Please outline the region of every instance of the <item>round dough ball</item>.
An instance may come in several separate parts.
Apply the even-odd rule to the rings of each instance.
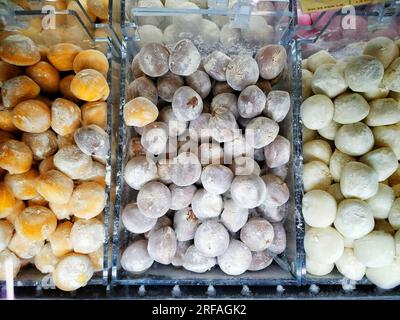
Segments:
[[[57,257],[61,257],[70,252],[74,249],[73,248],[70,237],[71,230],[74,224],[69,221],[66,221],[59,224],[56,229],[49,238],[49,241],[53,252]]]
[[[78,253],[88,254],[93,252],[99,249],[103,245],[104,241],[105,233],[105,229],[103,223],[95,218],[93,218],[88,220],[84,219],[80,219],[75,222],[72,227],[70,235],[70,240],[74,251]]]
[[[274,231],[273,227],[266,219],[260,218],[250,218],[247,222],[243,227],[240,232],[240,240],[247,245],[250,250],[258,252],[258,251],[262,251],[268,248],[272,243],[274,239]]]
[[[250,271],[258,271],[262,270],[266,268],[270,265],[272,264],[275,254],[271,253],[268,249],[260,252],[252,252],[252,260],[250,265],[248,269]]]
[[[54,164],[58,170],[62,172],[68,176],[72,179],[79,179],[87,174],[91,169],[93,164],[93,160],[90,156],[83,153],[76,145],[71,145],[60,148],[54,156],[53,160]]]
[[[19,258],[24,259],[31,259],[33,258],[39,253],[41,249],[44,245],[44,241],[38,240],[40,241],[34,240],[29,240],[22,236],[17,233],[14,233],[14,234],[8,245],[8,249],[15,253]]]
[[[317,136],[317,132],[316,130],[312,130],[308,128],[303,125],[302,128],[302,133],[303,143],[305,143],[309,141],[314,140]]]
[[[284,252],[286,248],[286,232],[283,223],[274,223],[276,224],[272,224],[274,231],[274,237],[273,241],[269,247],[268,247],[267,251],[273,254],[280,254]]]
[[[335,145],[339,150],[348,155],[353,156],[360,156],[368,152],[373,148],[374,144],[374,136],[371,130],[368,126],[360,122],[355,123],[343,125],[337,132],[335,139]]]
[[[162,264],[166,265],[170,264],[175,255],[177,247],[177,240],[175,232],[172,228],[167,226],[168,227],[163,227],[157,230],[150,232],[149,237],[147,249],[149,254],[152,259]]]
[[[393,40],[386,37],[377,37],[372,39],[368,41],[364,50],[362,54],[372,56],[380,60],[383,65],[385,69],[389,66],[392,61],[399,56],[399,49]]]
[[[287,59],[287,54],[285,48],[280,45],[272,44],[263,47],[259,49],[256,55],[256,59],[260,72],[260,76],[264,79],[271,80],[279,76],[285,68]]]
[[[318,262],[314,260],[307,256],[306,259],[306,270],[309,274],[317,276],[323,276],[329,274],[334,268],[335,264],[333,263],[329,263],[327,264]]]
[[[301,117],[304,125],[308,128],[313,130],[317,130],[321,129],[325,127],[332,121],[334,113],[334,105],[332,101],[326,96],[321,94],[317,94],[308,98],[302,103],[301,108]]]
[[[360,56],[354,57],[347,62],[345,70],[345,78],[349,87],[352,91],[359,92],[367,92],[373,90],[378,87],[381,82],[383,78],[384,72],[384,67],[380,61],[376,58],[371,56],[364,55]]]
[[[185,255],[188,249],[191,245],[191,241],[185,241],[183,242],[178,242],[177,245],[177,249],[174,257],[171,263],[175,267],[183,267]]]
[[[14,227],[17,233],[21,236],[32,241],[41,241],[45,240],[56,230],[57,224],[57,218],[53,212],[49,209],[45,207],[41,206],[30,206],[23,210],[16,218]]]
[[[329,64],[335,64],[336,60],[331,54],[324,50],[320,50],[307,58],[307,64],[308,70],[312,71],[310,72],[315,72],[320,65]]]
[[[53,281],[56,287],[64,291],[74,291],[86,285],[93,275],[94,272],[93,265],[89,257],[85,255],[75,253],[71,253],[63,257],[57,265],[52,275]]]
[[[249,214],[249,210],[245,208],[242,208],[235,204],[235,202],[231,199],[224,201],[224,208],[221,215],[221,221],[228,230],[232,232],[238,232],[246,223],[248,219]]]
[[[329,264],[334,263],[342,256],[344,249],[344,242],[343,238],[338,231],[331,227],[326,228],[311,228],[306,231],[304,241],[304,248],[307,255],[310,258],[314,261],[325,264]]]
[[[363,97],[368,101],[373,101],[371,100],[386,98],[389,94],[389,90],[386,88],[379,87],[374,90],[369,92],[363,93],[362,94]]]
[[[152,42],[144,45],[139,53],[138,63],[142,71],[147,75],[151,77],[160,77],[168,72],[168,61],[170,57],[169,50],[161,44]]]
[[[382,82],[385,87],[390,90],[399,93],[400,91],[400,87],[399,83],[400,79],[400,58],[396,58],[390,65],[386,70],[384,75],[383,82]]]
[[[345,199],[342,193],[341,194],[340,185],[339,183],[334,183],[336,184],[332,184],[327,190],[328,193],[331,194],[336,201],[338,203]]]
[[[378,268],[386,266],[391,264],[395,256],[395,245],[393,237],[383,231],[373,231],[364,237],[355,241],[354,246],[354,253],[356,258],[364,265],[369,268]]]
[[[204,256],[209,257],[216,257],[222,255],[227,249],[229,245],[230,239],[229,234],[225,227],[220,223],[214,220],[207,220],[202,223],[197,229],[194,238],[194,244],[197,250],[199,250]]]
[[[385,147],[387,148],[379,148],[369,152],[360,158],[359,160],[364,163],[368,165],[375,170],[378,174],[379,181],[383,181],[390,177],[396,171],[398,166],[398,162],[395,154],[392,149]]]
[[[123,115],[126,126],[133,126],[142,128],[148,124],[154,122],[157,118],[159,114],[157,107],[153,102],[148,99],[144,97],[136,97],[125,104],[123,108]]]
[[[344,77],[344,72],[334,64],[323,64],[318,67],[312,77],[311,81],[311,85],[312,89],[315,94],[323,94],[329,97],[329,98],[333,98],[342,93],[345,92],[348,86]]]
[[[324,138],[328,140],[334,140],[337,132],[341,125],[336,122],[332,120],[327,126],[323,128],[318,130],[319,135]],[[303,129],[303,136],[304,134],[304,127]]]
[[[375,143],[376,147],[390,147],[396,155],[397,159],[400,160],[400,145],[398,137],[399,137],[400,133],[400,124],[395,124],[397,125],[392,125],[376,127],[373,128],[373,135],[375,139]]]
[[[195,154],[188,152],[181,152],[178,156],[174,158],[169,170],[170,178],[175,185],[180,186],[188,186],[193,184],[200,179],[202,169],[201,164],[198,158]]]
[[[148,182],[142,187],[137,196],[137,203],[138,207],[142,214],[143,214],[150,218],[158,218],[164,215],[170,209],[171,203],[171,193],[167,186],[159,182]]]
[[[311,86],[311,82],[313,75],[313,73],[308,70],[304,69],[302,69],[302,96],[303,100],[307,99],[309,97],[313,94]]]
[[[400,198],[397,198],[393,203],[391,208],[389,212],[388,219],[389,223],[391,224],[393,228],[397,230],[400,229]]]
[[[328,142],[324,140],[318,139],[319,140],[314,140],[306,142],[303,146],[303,159],[305,163],[316,160],[321,161],[328,165],[332,154],[331,146]]]
[[[332,179],[328,166],[324,163],[320,161],[311,161],[303,166],[303,179],[304,191],[307,192],[314,189],[318,189],[325,190],[331,185]]]
[[[285,182],[279,177],[271,174],[264,175],[262,178],[266,186],[266,195],[265,202],[273,206],[282,206],[288,201],[290,194],[289,190]]]
[[[151,267],[154,261],[150,256],[147,250],[148,241],[143,239],[144,240],[138,240],[129,245],[124,251],[121,257],[120,263],[122,268],[127,271],[134,273],[142,273]]]
[[[266,163],[269,168],[275,168],[280,167],[284,165],[289,162],[290,158],[291,150],[291,144],[289,140],[282,136],[278,135],[273,142],[268,145],[264,147],[264,151],[265,159]]]
[[[124,176],[125,181],[130,187],[134,189],[139,190],[143,187],[143,185],[152,180],[154,180],[158,177],[156,164],[150,159],[144,156],[139,156],[133,158],[129,160],[125,167]]]
[[[126,229],[133,233],[139,234],[144,233],[152,229],[156,223],[158,219],[145,216],[147,215],[142,214],[138,207],[136,203],[131,203],[126,205],[122,212],[121,218],[122,222]]]
[[[106,205],[107,200],[107,196],[104,187],[98,183],[90,181],[86,182],[83,182],[77,186],[72,194],[71,198],[68,204],[70,206],[72,214],[79,218],[86,219],[90,219],[95,217],[99,215],[104,209]]]
[[[198,219],[202,220],[210,218],[215,218],[219,216],[223,208],[223,201],[221,196],[219,195],[212,194],[208,192],[204,189],[200,189],[196,191],[196,192],[192,200],[192,208],[194,212]]]
[[[237,176],[242,175],[260,175],[261,171],[259,164],[253,159],[249,157],[236,157],[230,166],[231,171]],[[224,151],[226,150],[224,147]]]
[[[348,163],[356,160],[356,158],[350,156],[336,149],[332,155],[330,159],[329,165],[329,169],[333,179],[335,182],[339,182],[341,177],[342,171],[344,166]]]
[[[193,212],[191,208],[188,207],[181,210],[175,212],[174,217],[173,224],[176,235],[178,241],[188,241],[194,239],[197,228],[199,226],[200,222],[196,216]]]
[[[235,90],[240,91],[244,89],[248,86],[256,83],[259,77],[259,68],[256,61],[251,56],[247,55],[238,55],[231,60],[228,64],[226,68],[226,79],[228,84]]]
[[[370,111],[370,106],[366,100],[359,94],[355,93],[345,93],[335,98],[334,103],[334,113],[333,120],[340,124],[349,124],[358,122],[362,120],[367,117]]]
[[[150,25],[143,25],[139,27],[137,32],[140,39],[138,42],[139,46],[142,47],[147,44],[150,43],[162,43],[163,39],[163,34],[161,30],[155,26],[148,24]]]
[[[210,270],[211,268],[215,266],[216,262],[217,262],[215,257],[208,257],[203,254],[193,245],[191,245],[187,250],[184,256],[184,258],[183,267],[187,270],[197,273],[203,273]]]
[[[55,267],[59,261],[59,258],[55,256],[53,252],[49,243],[48,243],[44,246],[43,246],[39,253],[35,256],[34,260],[34,264],[37,269],[42,273],[44,274],[51,273],[54,271]]]
[[[250,267],[252,260],[252,255],[250,250],[245,244],[240,241],[232,239],[225,253],[220,256],[218,256],[217,260],[220,267],[223,272],[229,275],[237,276],[245,272]]]
[[[367,268],[366,275],[367,279],[374,284],[383,289],[391,289],[397,287],[400,283],[400,258],[396,257],[393,262],[385,266],[377,268]]]
[[[381,183],[379,183],[378,192],[372,197],[366,200],[366,201],[371,208],[375,219],[387,219],[392,206],[395,199],[395,194],[391,187]]]
[[[358,198],[364,200],[369,198],[375,195],[378,191],[379,184],[378,179],[378,175],[374,169],[362,163],[353,161],[346,164],[343,168],[340,181],[340,185],[342,193],[346,198]]]
[[[332,195],[325,191],[321,190],[311,190],[304,195],[302,203],[302,208],[303,216],[305,221],[309,226],[314,227],[323,228],[328,227],[334,222],[336,215],[337,209],[337,205],[336,201]]]
[[[366,272],[366,267],[359,261],[357,259],[354,254],[353,249],[349,248],[345,248],[343,253],[341,257],[335,263],[336,267],[341,274],[347,278],[351,280],[357,281],[361,280],[364,276]]]
[[[231,186],[231,195],[233,200],[239,207],[246,208],[254,208],[258,206],[265,201],[267,191],[266,186],[263,180],[259,176],[253,175],[246,176],[236,176],[233,180]]]
[[[378,126],[391,125],[400,122],[400,103],[394,99],[390,98],[385,98],[381,99],[377,99],[370,102],[370,112],[366,118],[365,123],[369,126],[375,127]]]
[[[176,186],[175,184],[170,184],[169,188],[171,192],[171,205],[170,209],[173,210],[181,210],[187,207],[191,204],[193,197],[197,190],[197,187],[194,185],[183,187]]]
[[[203,185],[204,189],[213,194],[222,194],[229,190],[234,176],[231,170],[227,167],[222,165],[214,164],[210,164],[204,168],[201,177],[201,181]]]
[[[374,219],[373,212],[370,206],[365,202],[361,200],[353,199],[346,199],[339,203],[338,209],[334,223],[335,228],[341,233],[344,237],[354,239],[358,239],[363,237],[372,231],[374,227]]]
[[[169,68],[172,73],[182,76],[188,76],[195,72],[200,64],[201,60],[201,57],[199,52],[191,40],[183,39],[176,43],[172,49],[169,58]]]

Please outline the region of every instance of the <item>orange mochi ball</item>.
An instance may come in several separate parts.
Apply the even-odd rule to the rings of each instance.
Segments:
[[[6,170],[11,174],[17,174],[26,172],[30,170],[33,161],[33,157],[31,149],[24,143],[17,140],[11,139],[0,143],[0,167]]]
[[[22,131],[32,133],[40,133],[44,132],[50,128],[51,122],[51,116],[49,107],[44,103],[38,100],[32,100],[34,99],[21,102],[13,108],[13,123],[16,127]]]
[[[101,100],[105,100],[108,98],[110,91],[107,81],[101,73],[95,70],[91,69],[84,69],[77,73],[71,82],[70,88],[73,95],[79,99],[90,102]]]
[[[99,184],[95,182],[84,182],[76,187],[72,195],[69,205],[74,215],[79,218],[86,219],[90,219],[95,217],[100,214],[103,210],[105,206],[106,202],[106,194],[104,188]]]
[[[24,200],[29,200],[35,198],[38,194],[36,190],[36,178],[38,177],[38,173],[36,169],[31,169],[25,173],[17,174],[6,174],[4,179],[4,183],[11,189],[14,195],[17,199]]]
[[[73,70],[73,62],[77,54],[83,50],[79,47],[71,43],[59,43],[49,48],[49,51],[47,57],[50,62],[57,70],[62,71],[68,71]]]
[[[23,210],[20,215],[16,218],[15,223],[15,229],[18,234],[27,239],[39,241],[40,240],[45,240],[56,230],[57,224],[57,218],[53,212],[49,209],[45,207],[41,206],[32,206]]]
[[[43,198],[50,202],[58,204],[63,204],[67,203],[70,199],[73,191],[74,185],[73,180],[61,172],[57,170],[50,170],[45,173],[41,174],[37,180],[36,189]]]
[[[58,98],[52,103],[51,110],[51,128],[57,133],[63,136],[73,133],[80,126],[81,120],[81,111],[79,107],[74,103],[68,100],[62,98]]]
[[[29,38],[23,35],[15,34],[16,35],[11,35],[2,40],[0,44],[0,58],[4,61],[11,64],[19,66],[29,66],[39,62],[41,57],[38,48],[34,42]]]

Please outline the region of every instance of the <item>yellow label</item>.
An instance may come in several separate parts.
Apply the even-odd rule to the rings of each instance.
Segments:
[[[345,6],[351,5],[356,6],[368,4],[384,2],[384,0],[301,0],[301,8],[303,13],[309,13],[321,11],[325,11],[339,9]]]

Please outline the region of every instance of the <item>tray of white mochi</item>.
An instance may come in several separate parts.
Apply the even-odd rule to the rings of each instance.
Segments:
[[[319,278],[328,279],[335,274],[334,267],[345,278],[355,282],[372,283],[384,289],[393,288],[400,284],[400,211],[400,88],[400,75],[399,40],[395,41],[386,37],[377,37],[356,45],[333,52],[322,50],[313,54],[303,61],[302,79],[303,99],[301,106],[301,116],[303,127],[303,177],[304,195],[302,203],[302,210],[306,228],[304,240],[307,276],[312,281]]]
[[[212,42],[210,46],[190,36],[166,37],[167,27],[159,40],[142,38],[138,43],[130,43],[127,73],[126,101],[123,107],[122,144],[120,182],[120,223],[117,227],[118,272],[124,272],[124,279],[138,279],[157,272],[157,268],[167,265],[171,269],[158,277],[164,279],[178,277],[175,270],[185,270],[185,277],[219,269],[219,275],[237,276],[266,269],[277,260],[287,274],[285,278],[294,279],[291,269],[294,265],[294,252],[290,262],[287,257],[287,233],[295,252],[295,225],[294,210],[289,210],[293,176],[291,156],[292,152],[291,100],[289,90],[291,76],[286,48],[274,43],[274,32],[272,27],[268,36],[256,29],[244,39],[239,29],[230,29],[226,20],[225,37]],[[202,24],[213,24],[219,32],[219,26],[210,20],[202,19]],[[188,18],[173,16],[174,23]],[[255,21],[265,22],[266,17],[256,17]],[[284,277],[278,274],[269,278]]]

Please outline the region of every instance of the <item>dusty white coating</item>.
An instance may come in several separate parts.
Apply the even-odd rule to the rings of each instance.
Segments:
[[[290,95],[288,92],[279,90],[273,90],[268,93],[265,106],[264,113],[266,116],[277,122],[283,121],[286,117],[290,109],[291,104]]]
[[[127,271],[135,273],[141,273],[145,271],[151,267],[154,261],[148,253],[147,249],[148,241],[146,240],[137,240],[131,244],[125,249],[123,253],[120,261],[121,267]]]
[[[207,257],[203,254],[193,245],[191,245],[187,250],[184,256],[183,267],[187,270],[198,273],[203,273],[209,270],[216,265],[216,258],[214,257]]]
[[[203,62],[203,66],[205,70],[209,75],[212,78],[218,81],[226,81],[226,69],[228,65],[231,60],[231,58],[222,52],[216,50],[204,58]]]
[[[263,250],[265,251],[256,252],[252,252],[252,260],[250,265],[248,268],[249,271],[257,271],[262,270],[268,267],[273,261],[273,259],[275,255],[267,250]]]
[[[209,94],[211,90],[212,85],[209,77],[207,73],[201,70],[198,70],[186,77],[186,82],[188,86],[189,86],[197,92],[203,99],[207,97]]]
[[[93,218],[88,220],[82,219],[75,221],[72,227],[70,235],[70,240],[73,248],[75,252],[85,254],[93,252],[100,248],[103,244],[104,240],[105,232],[103,223],[97,219]]]
[[[225,252],[229,245],[230,239],[229,234],[227,230],[222,224],[215,220],[206,220],[198,227],[195,233],[194,240],[194,244],[197,250],[207,257],[216,257],[221,255]]]
[[[214,96],[211,102],[211,112],[213,112],[217,109],[219,108],[223,108],[233,113],[233,114],[237,119],[239,116],[238,103],[238,99],[235,94],[227,92],[223,93],[220,93]]]
[[[230,166],[231,171],[233,172],[235,176],[244,175],[242,176],[249,175],[260,175],[261,171],[259,164],[253,159],[249,157],[243,157],[242,156],[234,158],[232,163]]]
[[[54,156],[53,162],[57,169],[64,173],[72,179],[78,179],[90,170],[92,166],[92,158],[88,155],[84,154],[78,147],[74,145],[70,145],[62,148],[58,150],[58,151]]]
[[[271,244],[268,248],[267,251],[268,251],[273,254],[280,254],[285,251],[287,242],[286,241],[286,232],[283,223],[274,223],[276,224],[272,224],[274,232],[274,238]]]
[[[327,192],[322,190],[311,190],[304,195],[302,203],[302,211],[305,222],[310,226],[313,227],[323,228],[328,227],[334,222],[336,215],[337,208],[337,204],[335,198]]]
[[[28,240],[19,235],[18,233],[14,233],[14,234],[10,241],[8,245],[8,249],[14,253],[20,258],[25,259],[30,259],[37,255],[39,253],[41,249],[44,245],[44,241],[36,241]]]
[[[227,249],[224,254],[218,257],[217,260],[218,264],[223,272],[229,275],[239,275],[245,272],[250,267],[252,259],[252,255],[250,250],[243,242],[236,240],[232,239]]]
[[[175,255],[177,247],[177,240],[176,235],[174,231],[171,227],[163,227],[158,230],[154,231],[149,234],[148,247],[147,245],[148,252],[151,258],[156,261],[160,263],[165,265],[170,264],[172,260]]]
[[[196,191],[196,192],[192,200],[192,209],[198,219],[202,220],[210,218],[215,218],[219,216],[223,208],[223,201],[221,196],[219,195],[212,194],[208,192],[204,189],[200,189]]]
[[[160,217],[166,213],[170,209],[171,203],[171,193],[167,186],[159,182],[148,182],[141,188],[137,196],[137,205],[142,214],[143,214],[150,218],[156,218]]]
[[[171,72],[178,75],[184,76],[188,76],[195,72],[200,64],[201,60],[201,56],[197,49],[191,41],[187,39],[183,39],[176,43],[172,49],[169,58],[169,67]]]
[[[194,183],[200,178],[202,169],[201,164],[198,158],[195,154],[187,152],[183,152],[173,159],[173,162],[171,163],[169,173],[171,181],[178,186],[188,186]]]
[[[226,71],[226,80],[229,85],[235,90],[243,90],[248,86],[256,83],[258,79],[259,75],[259,71],[257,63],[251,56],[247,55],[238,55],[231,60],[227,66]]]
[[[238,98],[237,104],[238,108],[239,115],[244,118],[254,118],[262,113],[266,105],[266,97],[262,90],[255,85],[251,85],[242,90]]]
[[[86,285],[93,275],[94,272],[92,263],[89,257],[85,255],[77,254],[69,254],[64,256],[57,265],[52,275],[53,280],[55,285],[59,288],[65,291],[73,291],[77,289]]]
[[[264,182],[266,187],[266,196],[265,201],[273,206],[280,206],[286,203],[289,199],[290,194],[289,189],[284,181],[280,177],[270,174],[268,174],[261,177]]]
[[[224,155],[224,150],[218,143],[214,143],[204,142],[199,147],[199,159],[202,165],[207,165],[214,164],[216,165],[222,163]]]
[[[138,208],[136,203],[130,203],[125,206],[122,212],[121,218],[122,222],[126,229],[133,233],[139,234],[144,233],[152,229],[156,223],[158,219],[148,217],[142,213]]]
[[[248,175],[246,176],[236,176],[233,180],[231,186],[231,195],[234,202],[239,206],[245,208],[254,208],[262,204],[266,199],[266,187],[264,182],[259,176],[255,175]]]
[[[188,249],[192,244],[191,243],[193,242],[189,241],[178,242],[180,241],[177,242],[177,249],[174,257],[171,262],[174,267],[182,267],[184,263],[184,259],[187,251]]]
[[[156,179],[158,177],[156,164],[150,159],[148,159],[144,156],[139,156],[133,158],[129,160],[125,167],[124,173],[124,177],[125,181],[128,185],[134,189],[139,190],[143,185],[149,181]]]
[[[224,208],[221,215],[221,221],[228,230],[232,232],[236,232],[240,230],[246,223],[248,219],[249,214],[249,210],[245,208],[242,208],[235,204],[235,202],[231,199],[224,201]]]
[[[231,170],[227,167],[223,165],[215,164],[210,164],[203,168],[203,171],[201,177],[201,181],[203,185],[204,189],[213,194],[221,194],[226,192],[230,187],[234,176]]]
[[[240,131],[235,117],[233,113],[225,108],[218,107],[214,109],[211,115],[209,122],[209,127],[211,131],[211,135],[213,139],[214,139],[218,142],[227,142],[231,141],[235,139],[240,135]]]
[[[291,145],[289,140],[282,136],[278,135],[273,142],[268,145],[264,147],[264,151],[265,159],[266,163],[269,168],[276,168],[284,165],[289,162],[290,158],[291,150]]]
[[[245,132],[245,136],[248,144],[254,148],[261,148],[266,146],[273,142],[278,135],[279,131],[279,125],[274,121],[268,118],[264,117],[258,117],[253,119],[247,124]]]
[[[167,145],[169,133],[169,129],[168,125],[162,122],[153,122],[153,123],[146,125],[143,130],[141,138],[141,143],[144,148],[151,154],[158,155],[167,151]]]
[[[173,224],[174,229],[178,241],[188,241],[194,239],[195,234],[197,229],[201,222],[198,219],[190,207],[188,207],[181,210],[179,210],[174,213]]]
[[[171,210],[180,210],[190,206],[192,199],[194,195],[197,190],[197,186],[193,185],[182,187],[180,187],[174,184],[169,184],[169,188],[171,192]]]
[[[54,271],[55,267],[59,261],[59,258],[56,257],[53,252],[49,243],[46,244],[46,245],[42,247],[39,253],[35,256],[34,261],[35,266],[42,274],[51,273]]]
[[[355,199],[346,199],[339,203],[337,212],[336,217],[334,223],[335,228],[346,238],[357,239],[361,238],[365,236],[373,230],[374,226],[374,217],[373,212],[370,206],[365,202],[361,200]]]
[[[240,231],[240,240],[248,246],[251,251],[262,251],[268,248],[272,243],[274,239],[274,231],[273,227],[266,219],[262,218],[250,218]]]

